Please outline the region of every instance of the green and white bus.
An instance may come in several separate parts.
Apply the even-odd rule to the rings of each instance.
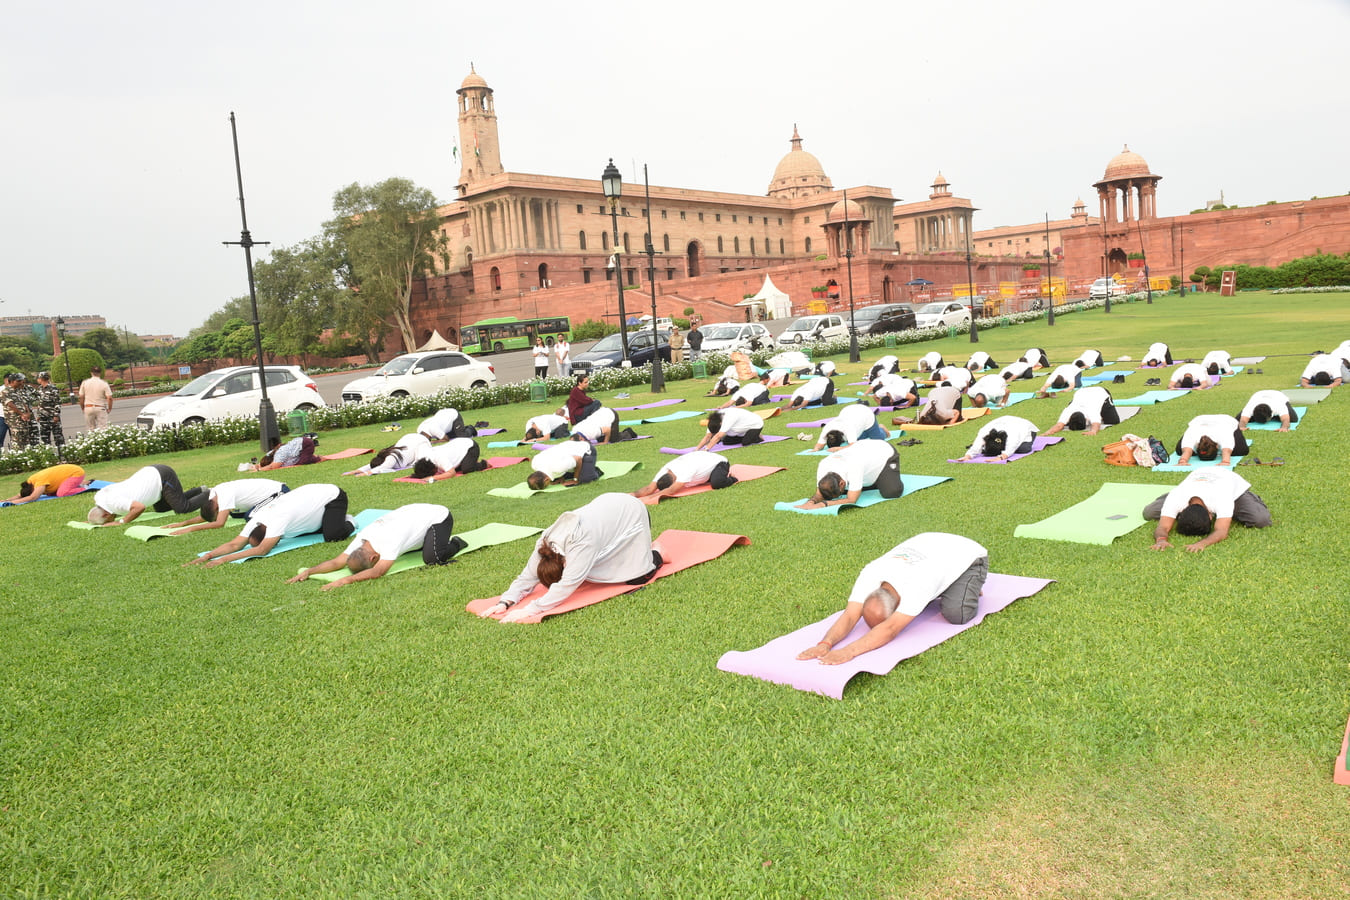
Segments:
[[[463,328],[461,334],[462,350],[467,353],[495,353],[509,350],[527,348],[533,345],[536,335],[544,337],[547,341],[562,333],[571,342],[570,319],[566,316],[543,317],[545,318],[523,319],[508,317],[485,319]]]

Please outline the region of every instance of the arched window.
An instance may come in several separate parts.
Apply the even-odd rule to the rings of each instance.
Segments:
[[[609,233],[606,231],[602,231],[602,251],[609,251],[610,247],[609,242]]]
[[[805,241],[805,252],[809,254],[811,251],[811,238],[806,236]]]
[[[623,251],[626,255],[630,253],[630,248],[629,233],[624,231],[623,238]]]
[[[494,266],[490,270],[490,283],[492,291],[501,291],[501,278],[499,268]]]
[[[586,233],[583,231],[578,234],[579,242],[579,249],[586,250],[587,248],[587,242]]]
[[[724,252],[723,237],[719,235],[717,239],[717,247],[719,254]]]
[[[784,241],[781,237],[779,240],[779,251],[780,255],[783,255],[785,251],[785,246]]]
[[[749,251],[751,256],[754,256],[756,252],[756,243],[755,238],[751,237],[749,244]]]
[[[663,234],[663,248],[665,252],[670,252],[670,239],[668,234]]]
[[[738,236],[733,238],[733,252],[739,256],[740,250],[740,241]]]
[[[473,252],[470,246],[466,246],[464,249],[464,267],[471,267],[473,259]]]

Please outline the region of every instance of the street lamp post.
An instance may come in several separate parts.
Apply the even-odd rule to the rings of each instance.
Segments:
[[[852,279],[851,262],[854,254],[851,236],[852,231],[851,227],[846,189],[843,194],[845,245],[845,253],[849,298],[850,320],[850,352],[849,359],[850,363],[856,363],[860,361],[860,355],[855,318],[854,297]]]
[[[1146,250],[1143,242],[1141,220],[1136,219],[1136,229],[1140,244],[1140,251],[1144,262],[1143,266],[1146,286],[1147,298],[1147,304],[1152,305],[1152,296],[1151,281],[1149,275],[1149,267],[1147,261]]]
[[[644,183],[646,218],[647,225],[645,243],[645,251],[648,258],[648,273],[651,298],[652,339],[653,353],[651,383],[651,392],[656,393],[663,392],[665,386],[659,344],[657,322],[656,289],[654,259],[656,252],[653,245],[649,182],[647,175],[647,166],[644,162]]]
[[[65,366],[67,371],[68,389],[70,400],[74,403],[75,395],[75,390],[73,386],[73,376],[70,363],[65,336],[65,321],[61,316],[57,316],[55,323],[59,338],[60,349],[65,361]]]
[[[602,186],[603,192],[609,203],[612,222],[613,240],[613,270],[618,292],[619,328],[622,359],[624,364],[631,364],[627,336],[627,328],[620,251],[620,239],[617,222],[617,207],[621,192],[621,175],[611,157],[602,175]]]
[[[969,307],[971,315],[969,341],[971,343],[978,343],[979,339],[974,310],[974,290],[971,242],[969,224],[966,225],[966,262],[968,275]]]
[[[251,248],[257,243],[265,245],[269,242],[254,242],[247,225],[242,182],[242,174],[237,139],[237,133],[234,112],[230,116],[241,216],[241,236],[239,242],[222,242],[227,245],[237,245],[244,248],[250,295],[258,374],[261,396],[259,409],[260,445],[264,455],[272,452],[273,446],[279,439],[279,431],[274,407],[268,395],[260,330],[260,324],[251,254]]]
[[[1103,275],[1108,281],[1106,288],[1106,294],[1104,310],[1108,315],[1111,311],[1111,296],[1114,286],[1114,280],[1109,271],[1109,264],[1108,241],[1106,226],[1106,217],[1105,213],[1102,217],[1103,251]]]
[[[1049,287],[1049,299],[1047,319],[1048,326],[1055,326],[1054,302],[1054,289],[1052,267],[1052,257],[1050,247],[1050,236],[1048,211],[1046,217],[1046,237],[1045,252],[1047,279]]]

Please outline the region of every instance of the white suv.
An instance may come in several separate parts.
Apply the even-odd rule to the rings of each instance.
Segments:
[[[700,352],[705,353],[720,352],[726,353],[736,350],[752,351],[758,349],[771,349],[776,347],[775,339],[764,325],[757,323],[723,323],[701,326],[699,330],[704,338]]]
[[[1126,286],[1112,278],[1107,277],[1095,279],[1089,292],[1090,299],[1106,299],[1110,297],[1124,295],[1128,290]]]
[[[233,415],[257,415],[262,395],[256,366],[239,366],[214,371],[198,377],[171,395],[151,401],[139,412],[136,424],[147,429],[201,423],[207,420]],[[315,384],[298,366],[264,366],[269,399],[278,413],[296,409],[311,410],[326,405]]]
[[[778,336],[778,345],[783,346],[847,336],[848,330],[841,315],[827,314],[803,317],[796,320]]]
[[[356,379],[343,387],[341,397],[343,403],[356,403],[383,397],[429,396],[454,388],[483,388],[496,383],[495,369],[492,365],[475,359],[459,351],[429,351],[402,355],[388,362],[373,374]]]

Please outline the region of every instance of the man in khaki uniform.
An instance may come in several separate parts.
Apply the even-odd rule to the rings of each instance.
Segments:
[[[112,406],[113,396],[112,387],[101,377],[104,370],[100,367],[94,367],[89,377],[82,382],[79,389],[79,399],[83,409],[87,428],[91,431],[107,427],[108,421],[108,414]]]

